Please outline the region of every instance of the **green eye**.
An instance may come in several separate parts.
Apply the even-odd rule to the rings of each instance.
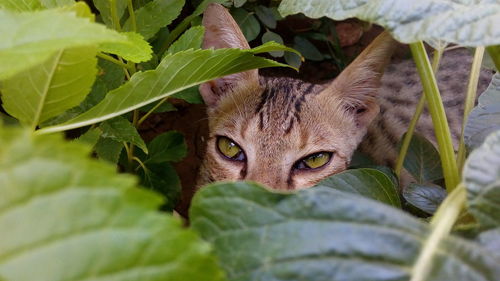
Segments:
[[[232,160],[240,161],[244,161],[245,159],[245,155],[242,149],[232,140],[226,137],[220,136],[217,140],[217,147],[220,153],[226,157]]]
[[[318,152],[320,153],[315,153],[308,156],[299,161],[296,166],[296,169],[300,169],[304,170],[309,169],[314,169],[319,168],[325,165],[330,161],[332,154],[333,153],[327,152]]]

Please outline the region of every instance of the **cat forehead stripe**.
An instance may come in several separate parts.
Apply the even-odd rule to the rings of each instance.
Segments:
[[[282,78],[261,78],[260,82],[263,88],[263,90],[260,96],[260,100],[255,110],[255,114],[259,114],[259,129],[263,130],[266,124],[268,124],[272,122],[276,124],[286,124],[284,132],[287,134],[292,130],[294,125],[300,123],[300,113],[302,109],[302,105],[309,94],[315,94],[320,92],[321,86],[304,82],[300,80],[280,77]],[[278,116],[278,120],[276,120],[276,116],[271,116],[272,113],[277,114],[276,108],[281,108],[280,112],[282,116]]]

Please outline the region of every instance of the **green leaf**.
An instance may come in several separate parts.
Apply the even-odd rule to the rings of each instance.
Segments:
[[[231,10],[231,14],[239,26],[241,30],[247,41],[251,41],[257,38],[260,32],[261,27],[254,15],[248,12],[242,8],[235,8],[237,9]]]
[[[313,61],[320,61],[324,59],[324,58],[320,51],[307,39],[301,36],[295,36],[294,39],[294,49],[295,49],[301,53],[306,59]]]
[[[248,0],[233,0],[233,3],[234,7],[238,8],[244,5],[247,1]]]
[[[403,194],[402,194],[406,201],[415,207],[429,214],[434,214],[437,209],[446,196],[447,195],[446,190],[441,187],[437,185],[426,183],[428,184],[423,184],[411,183],[403,189]]]
[[[273,41],[280,44],[283,44],[283,40],[280,35],[271,31],[267,31],[263,34],[262,39],[262,43]],[[284,51],[273,51],[275,52],[270,52],[271,56],[276,57],[281,57],[284,55]],[[300,61],[300,56],[299,59]]]
[[[177,93],[172,95],[171,97],[173,98],[177,98],[182,99],[189,103],[194,104],[203,104],[204,102],[197,86],[196,86],[189,88]]]
[[[74,11],[47,10],[34,12],[14,13],[0,9],[0,33],[3,37],[0,41],[0,79],[5,79],[42,63],[61,50],[76,47],[86,47],[103,43],[116,43],[135,50],[137,42],[131,40],[127,37],[112,30],[106,29],[103,25],[91,22],[88,18],[78,17]],[[78,9],[90,9],[82,2],[77,2]]]
[[[287,64],[297,69],[299,69],[302,63],[301,56],[294,53],[289,52],[285,52],[284,54],[284,58]]]
[[[84,101],[77,106],[45,122],[40,125],[42,127],[53,125],[67,121],[88,110],[103,100],[107,92],[116,88],[122,84],[125,77],[123,69],[115,64],[105,60],[99,59],[98,64],[99,68],[97,78],[93,85],[90,93],[86,97]]]
[[[387,204],[401,209],[401,204],[396,184],[392,180],[391,178],[381,171],[369,168],[348,170],[344,172],[331,176],[317,184],[317,186],[326,186],[334,189],[364,196]]]
[[[114,28],[113,23],[111,9],[111,5],[112,1],[110,0],[93,0],[95,7],[99,10],[101,17],[103,21],[108,27],[113,28]],[[127,7],[127,0],[114,0],[115,4],[117,18],[120,19],[123,15]]]
[[[500,131],[496,131],[486,138],[482,145],[471,153],[464,166],[463,175],[464,180],[467,190],[469,210],[474,216],[483,228],[491,228],[500,226]]]
[[[120,87],[108,93],[103,101],[88,111],[67,122],[54,126],[41,129],[39,132],[51,132],[72,129],[96,123],[112,118],[162,99],[175,93],[215,78],[256,68],[286,65],[262,58],[254,56],[255,50],[227,49],[218,49],[216,50],[190,50],[166,56],[155,70],[135,73],[129,81]]]
[[[252,183],[216,183],[203,187],[195,194],[190,211],[191,226],[214,245],[217,254],[230,280],[246,281],[255,280],[271,280],[275,281],[296,280],[320,281],[343,280],[369,281],[386,280],[409,280],[414,263],[429,232],[428,225],[397,209],[363,197],[324,187],[314,187],[294,193],[274,193]],[[426,281],[449,280],[497,280],[500,273],[499,259],[478,244],[448,235],[435,249],[431,274]]]
[[[30,131],[0,128],[0,229],[4,230],[0,242],[0,277],[5,280],[29,281],[124,280],[168,280],[173,281],[196,280],[223,280],[223,276],[210,252],[210,246],[202,241],[194,232],[183,227],[181,221],[156,210],[163,201],[158,195],[137,187],[137,180],[129,175],[117,174],[115,166],[88,158],[89,147],[76,142],[65,142],[60,135],[33,136]]]
[[[167,53],[171,53],[171,54],[190,49],[200,49],[202,45],[204,33],[205,30],[203,26],[194,26],[189,29],[177,40],[168,48]]]
[[[93,147],[97,144],[102,133],[102,132],[100,129],[96,128],[91,128],[86,132],[76,139],[76,141],[83,143],[84,143]]]
[[[40,1],[45,8],[54,8],[58,7],[69,6],[75,4],[75,0],[40,0]],[[22,0],[24,1],[26,0]]]
[[[137,63],[142,62],[146,62],[152,58],[152,49],[151,45],[143,39],[142,35],[132,32],[119,33],[126,36],[128,40],[126,45],[124,42],[107,42],[100,45],[99,50],[103,52],[114,54],[121,56],[123,59]]]
[[[106,121],[101,124],[100,127],[102,131],[101,137],[105,138],[109,138],[119,142],[125,142],[133,144],[138,147],[146,153],[149,153],[146,145],[134,126],[126,119],[120,116]]]
[[[146,165],[147,170],[141,169],[139,173],[142,179],[141,184],[147,188],[160,193],[167,199],[165,203],[162,207],[163,211],[164,210],[172,211],[176,205],[180,198],[181,194],[181,185],[180,180],[174,168],[171,164],[167,163],[162,163],[158,164],[150,164]]]
[[[172,22],[179,15],[184,4],[184,0],[153,0],[135,11],[137,31],[139,33],[147,40],[154,36],[159,30]],[[130,16],[124,25],[124,29],[128,31],[134,31],[133,28]]]
[[[16,75],[11,78],[4,81],[2,87],[2,100],[4,108],[9,114],[18,119],[25,125],[34,128],[39,124],[81,103],[89,92],[95,79],[97,72],[97,60],[95,56],[97,51],[95,47],[89,46],[84,48],[71,48],[58,51],[42,64]]]
[[[497,27],[500,16],[500,5],[495,1],[434,0],[362,0],[358,1],[346,0],[333,1],[327,0],[282,0],[278,11],[284,16],[300,13],[304,13],[309,18],[319,18],[325,16],[335,20],[342,20],[354,17],[383,26],[392,33],[397,40],[403,43],[413,43],[419,41],[427,41],[434,42],[440,40],[466,46],[484,46],[500,44],[500,31]]]
[[[491,251],[491,254],[496,255],[500,260],[500,228],[496,228],[491,230],[483,232],[479,235],[478,239],[481,244],[487,249]]]
[[[42,7],[40,0],[21,0],[23,1],[17,0],[0,0],[0,9],[13,11],[17,12],[28,11],[32,11],[41,9]]]
[[[161,134],[153,139],[148,145],[149,153],[148,158],[143,162],[149,164],[167,162],[177,162],[184,158],[187,152],[187,147],[184,141],[183,135],[175,131],[171,131]]]
[[[114,164],[118,163],[120,156],[121,153],[124,147],[124,144],[113,139],[100,137],[94,147],[96,153],[99,158],[110,162]]]
[[[276,19],[273,12],[272,8],[265,7],[265,6],[260,5],[254,8],[254,10],[256,15],[262,23],[268,27],[273,29],[276,28]]]
[[[403,165],[406,170],[420,183],[432,182],[443,178],[440,156],[434,145],[421,135],[415,133],[412,137]]]
[[[471,112],[468,117],[464,133],[464,139],[466,144],[471,148],[476,148],[481,145],[486,137],[493,132],[500,129],[500,73],[496,73],[493,77],[491,82],[487,89],[479,97],[478,104]]]

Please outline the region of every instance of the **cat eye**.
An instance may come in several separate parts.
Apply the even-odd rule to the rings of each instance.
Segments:
[[[217,139],[217,147],[220,153],[227,158],[231,160],[240,161],[245,161],[246,156],[245,156],[244,152],[237,143],[228,138],[223,136],[219,136]]]
[[[332,152],[319,152],[307,156],[303,158],[297,162],[294,168],[300,170],[307,170],[320,168],[326,165],[330,160],[332,156]]]

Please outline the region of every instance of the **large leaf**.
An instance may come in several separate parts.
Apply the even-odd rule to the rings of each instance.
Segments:
[[[478,105],[473,109],[468,117],[464,133],[464,139],[467,145],[472,148],[478,147],[490,133],[500,129],[500,73],[496,73],[493,77],[491,82],[487,89],[479,96]]]
[[[434,214],[439,206],[445,198],[447,194],[445,189],[440,186],[428,183],[426,184],[411,183],[405,187],[402,194],[406,201],[415,207],[429,214]]]
[[[174,131],[170,131],[159,135],[156,137],[148,144],[148,148],[150,152],[148,156],[144,161],[145,163],[150,164],[166,162],[177,162],[184,158],[187,151],[187,147],[182,134],[178,132]]]
[[[258,21],[255,16],[251,13],[247,12],[244,8],[238,8],[231,11],[231,13],[241,30],[247,41],[251,41],[255,39],[259,35],[260,31],[260,25]]]
[[[367,168],[349,170],[332,176],[320,182],[317,186],[326,186],[338,190],[361,195],[399,208],[401,207],[397,185],[385,174],[379,170]]]
[[[124,44],[121,42],[106,42],[100,45],[99,51],[120,55],[123,59],[131,61],[137,63],[142,62],[146,62],[152,58],[152,47],[144,39],[140,34],[133,32],[125,32],[120,34],[126,36],[129,44]]]
[[[113,2],[110,0],[93,0],[93,2],[95,6],[99,11],[101,16],[102,21],[109,27],[114,28],[113,23],[111,5],[114,1],[115,4],[116,14],[116,16],[119,20],[123,15],[127,7],[127,0],[114,0]]]
[[[190,230],[184,229],[179,220],[155,211],[163,200],[159,196],[145,190],[136,188],[136,181],[132,176],[116,174],[114,166],[88,158],[89,148],[76,142],[65,143],[61,136],[33,136],[31,132],[0,128],[0,227],[2,234],[0,241],[0,279],[21,281],[96,280],[221,280],[221,274],[207,244],[203,242]]]
[[[104,138],[109,138],[119,142],[125,142],[130,143],[138,147],[146,153],[148,152],[146,145],[134,126],[127,119],[120,116],[115,118],[108,120],[104,122],[100,125],[100,129],[102,129],[102,134],[100,135]]]
[[[25,125],[35,128],[39,124],[81,103],[89,92],[97,74],[97,60],[95,56],[97,51],[95,47],[90,46],[83,48],[72,48],[58,51],[46,61],[36,67],[20,73],[5,81],[2,87],[2,100],[4,108],[9,114],[18,119]]]
[[[84,101],[80,103],[77,107],[72,108],[64,113],[57,116],[41,124],[40,127],[44,127],[65,122],[86,111],[100,102],[105,96],[107,92],[118,87],[123,83],[125,76],[123,69],[119,66],[106,60],[100,59],[98,62],[98,74],[91,91],[86,97]]]
[[[403,165],[406,170],[416,179],[418,183],[422,183],[431,182],[443,178],[440,156],[434,145],[421,135],[415,133],[412,137]]]
[[[150,189],[160,193],[166,197],[166,201],[161,209],[170,211],[174,209],[179,200],[181,196],[181,185],[180,180],[173,166],[169,163],[162,163],[160,164],[146,164],[145,167],[141,167],[139,174],[142,179],[142,185]]]
[[[39,0],[45,8],[53,8],[72,5],[75,3],[75,0]],[[26,0],[22,0],[24,1]]]
[[[465,164],[463,174],[468,194],[468,203],[470,211],[484,228],[500,227],[500,131],[496,131],[488,137],[482,145],[471,153]]]
[[[0,9],[15,11],[21,12],[22,11],[31,11],[39,9],[43,8],[39,0],[21,0],[23,1],[17,0],[0,0]]]
[[[366,198],[324,187],[307,189],[294,194],[272,193],[254,184],[246,183],[222,183],[203,187],[195,196],[190,211],[191,225],[213,244],[224,268],[232,281],[260,280],[265,281],[297,280],[320,281],[343,280],[408,280],[414,263],[429,232],[426,224],[396,209]],[[499,260],[478,244],[455,237],[447,237],[434,251],[431,274],[427,280],[497,280],[500,273]]]
[[[194,26],[189,29],[177,40],[168,48],[167,53],[175,53],[186,50],[191,49],[197,49],[201,48],[204,34],[205,30],[203,26]]]
[[[179,15],[184,4],[184,0],[153,0],[135,11],[137,33],[138,31],[146,40],[151,38],[158,32],[160,28],[164,27],[172,22]],[[132,19],[129,17],[124,26],[124,30],[133,31]]]
[[[354,17],[381,25],[388,29],[398,41],[405,43],[412,43],[422,40],[434,42],[442,40],[468,46],[476,46],[500,44],[500,29],[496,28],[500,25],[500,6],[497,1],[480,0],[476,1],[452,0],[362,0],[357,1],[347,0],[332,1],[328,0],[282,0],[278,11],[284,16],[300,13],[312,18],[317,18],[325,16],[337,20],[342,20]]]
[[[42,63],[62,49],[76,47],[91,46],[103,43],[121,44],[124,48],[117,48],[116,54],[121,55],[119,51],[128,48],[132,48],[146,56],[151,52],[147,49],[136,49],[137,41],[132,41],[126,36],[105,28],[103,25],[91,22],[91,19],[84,17],[78,17],[74,11],[58,10],[48,10],[32,12],[15,13],[10,11],[0,10],[0,32],[2,39],[0,43],[0,79],[4,79]],[[82,2],[78,2],[75,9],[90,9]]]
[[[188,50],[166,56],[155,70],[135,73],[130,80],[120,87],[108,93],[104,100],[88,111],[65,123],[40,130],[40,132],[51,132],[71,129],[103,121],[133,110],[171,95],[182,90],[218,77],[256,68],[286,65],[253,55],[263,50],[289,50],[285,47],[277,44],[267,44],[267,47],[247,50],[235,49]]]

